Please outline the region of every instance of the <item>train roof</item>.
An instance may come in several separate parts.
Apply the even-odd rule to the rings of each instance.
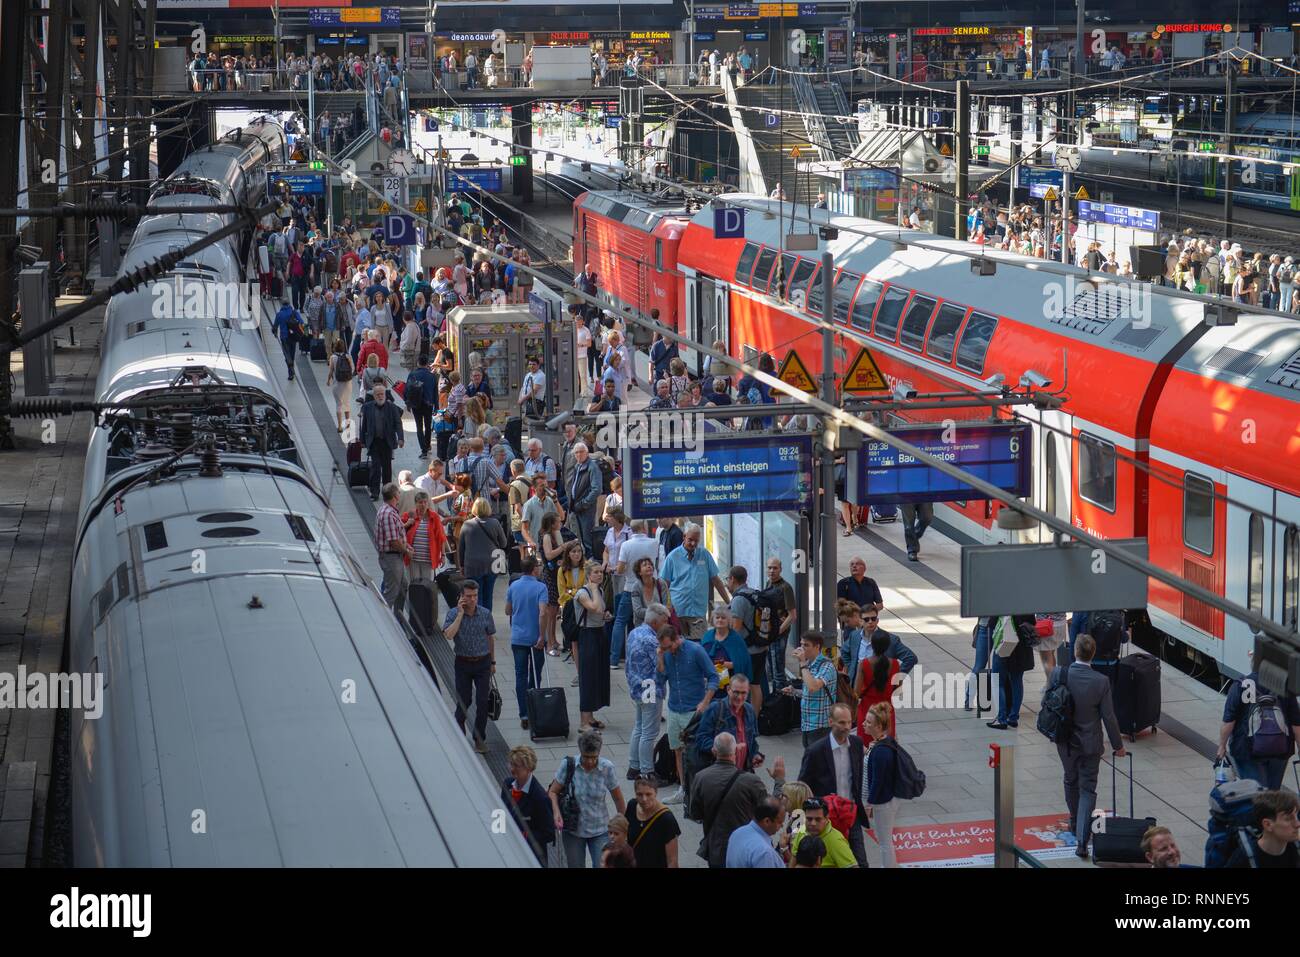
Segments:
[[[516,831],[492,833],[498,790],[468,747],[387,606],[346,556],[348,547],[322,500],[300,481],[228,470],[220,480],[186,473],[124,494],[121,514],[103,511],[96,520],[114,541],[132,540],[130,573],[109,576],[104,670],[107,687],[147,694],[150,707],[135,712],[138,724],[121,732],[134,754],[116,752],[110,760],[140,762],[143,773],[126,777],[139,791],[117,794],[126,807],[119,831],[94,835],[105,863],[142,866],[530,866],[536,861]],[[204,810],[207,828],[197,835],[192,829],[194,809]],[[206,566],[195,572],[195,548],[202,548]]]
[[[585,193],[576,201],[575,205],[646,232],[653,230],[662,220],[672,218],[689,218],[689,212],[682,198],[670,198],[634,191],[601,191],[593,190]]]
[[[1198,340],[1177,363],[1177,368],[1203,377],[1266,393],[1290,402],[1300,402],[1300,321],[1272,316],[1250,316],[1236,325],[1215,327]]]

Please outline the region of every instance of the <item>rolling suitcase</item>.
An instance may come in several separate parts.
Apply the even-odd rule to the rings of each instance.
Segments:
[[[559,687],[538,687],[529,689],[526,693],[526,703],[529,722],[529,738],[534,741],[546,738],[568,738],[570,729],[566,695],[564,689]],[[542,674],[536,683],[540,686],[544,684],[546,673],[545,655]],[[532,654],[528,658],[530,669],[532,666]]]
[[[271,294],[274,299],[279,300],[283,298],[284,290],[284,285],[282,277],[278,274],[272,276],[270,285],[271,289]]]
[[[436,585],[448,608],[452,608],[457,604],[465,579],[459,568],[453,567],[438,574],[435,578]]]
[[[419,636],[427,639],[433,635],[436,624],[437,602],[432,581],[419,580],[410,582],[407,597],[408,619],[413,631]]]
[[[1133,755],[1129,753],[1130,812],[1130,817],[1117,817],[1117,773],[1116,762],[1112,756],[1112,804],[1116,805],[1115,814],[1100,819],[1101,830],[1093,833],[1091,837],[1093,863],[1132,864],[1146,863],[1141,847],[1141,840],[1146,831],[1157,823],[1154,817],[1134,818]]]
[[[517,415],[508,419],[505,424],[504,433],[506,440],[510,447],[518,452],[523,449],[522,440],[523,419]]]
[[[1161,707],[1160,660],[1151,655],[1140,652],[1119,659],[1112,687],[1115,711],[1121,733],[1129,735],[1131,740],[1135,740],[1138,734],[1148,728],[1155,730],[1160,719]]]
[[[348,442],[346,454],[346,460],[348,465],[353,465],[361,462],[363,450],[362,442],[358,439]]]
[[[370,483],[370,475],[371,463],[368,461],[350,464],[348,467],[348,484],[350,488],[368,488]]]
[[[310,357],[313,362],[325,362],[327,358],[324,339],[322,338],[313,338],[310,345]]]
[[[897,505],[884,505],[882,506],[870,506],[871,520],[877,524],[884,524],[896,522],[899,517],[899,511]]]
[[[299,352],[305,355],[310,355],[311,351],[312,340],[308,337],[300,336],[298,340],[298,344]]]

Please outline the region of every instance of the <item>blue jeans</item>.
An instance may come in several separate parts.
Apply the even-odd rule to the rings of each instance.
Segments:
[[[600,864],[601,854],[609,842],[608,833],[603,833],[595,837],[585,838],[561,831],[568,868],[576,868],[580,869],[585,867],[584,853],[590,857],[592,869],[598,868]]]
[[[973,682],[978,683],[981,679],[980,675],[988,669],[991,650],[991,643],[988,625],[981,625],[977,627],[975,638],[975,656],[972,670],[973,674]],[[968,685],[965,701],[966,707],[970,707],[972,697],[971,692],[972,685]],[[978,684],[973,685],[978,689]]]
[[[625,591],[616,594],[612,625],[610,665],[617,665],[623,656],[625,641],[631,619],[631,594]]]
[[[1078,635],[1089,632],[1091,612],[1074,612],[1070,617],[1068,628],[1068,635],[1067,642],[1057,651],[1057,665],[1067,666],[1074,661],[1073,648]]]
[[[492,610],[492,604],[494,588],[497,576],[495,573],[489,572],[488,574],[476,577],[473,579],[479,586],[479,592],[478,603],[490,611]]]
[[[638,689],[632,689],[638,693],[633,699],[634,711],[634,724],[629,741],[629,764],[632,769],[648,774],[654,770],[654,749],[660,733],[660,719],[663,703],[662,696],[656,694],[651,702],[643,702]]]
[[[995,657],[994,671],[998,672],[1000,689],[999,706],[996,722],[1003,724],[1018,723],[1020,711],[1023,700],[1023,672],[1013,672],[1001,667],[1001,659]]]
[[[1229,755],[1240,779],[1253,779],[1270,791],[1281,788],[1289,758],[1251,758],[1248,747],[1243,751],[1232,746],[1230,741]]]
[[[296,341],[292,340],[287,341],[282,339],[281,342],[282,353],[287,366],[288,374],[291,379],[294,376],[296,355],[298,351],[298,347]]]
[[[539,687],[539,681],[544,661],[544,651],[528,645],[511,645],[514,660],[515,672],[515,689],[520,719],[529,718],[526,702],[526,693],[529,689]],[[532,652],[531,672],[529,666],[529,651]]]
[[[763,694],[766,699],[791,683],[786,673],[786,640],[782,638],[773,642],[769,647],[769,657],[768,666],[765,670],[763,685]],[[793,645],[798,630],[792,625],[790,632],[790,639]]]

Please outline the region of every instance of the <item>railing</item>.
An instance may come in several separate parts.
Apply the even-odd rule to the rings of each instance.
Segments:
[[[490,71],[480,62],[472,72],[461,66],[453,75],[438,68],[434,71],[435,83],[448,93],[508,89],[534,89],[534,73],[521,66],[503,66],[495,63]],[[663,87],[679,87],[707,85],[708,76],[700,77],[697,70],[690,64],[654,64],[642,63],[635,72],[646,81]],[[602,75],[593,70],[589,76],[575,78],[569,83],[560,83],[566,87],[582,88],[587,85],[594,89],[617,89],[621,78],[627,75],[626,68],[610,66]],[[550,85],[556,81],[546,81]]]
[[[294,68],[281,69],[269,67],[261,67],[227,71],[223,68],[194,71],[187,65],[187,83],[191,92],[227,93],[234,92],[282,92],[287,91],[307,93],[313,86],[318,94],[354,93],[359,95],[374,87],[375,71],[371,65],[360,78],[349,72],[345,75],[332,73],[327,81],[323,72],[301,71]]]
[[[742,192],[767,194],[766,180],[752,134],[745,122],[738,104],[735,85],[728,74],[724,72],[721,78],[722,88],[737,140],[738,149],[739,187]]]
[[[830,138],[826,122],[815,94],[808,74],[801,72],[791,74],[791,86],[795,95],[797,109],[804,114],[803,121],[809,140],[817,146],[823,160],[833,161],[839,158]]]

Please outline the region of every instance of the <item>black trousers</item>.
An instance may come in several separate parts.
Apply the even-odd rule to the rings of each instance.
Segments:
[[[451,440],[455,434],[453,431],[436,431],[437,457],[444,462],[447,461]]]
[[[372,495],[378,495],[382,485],[392,482],[392,469],[393,449],[385,442],[377,440],[373,442],[369,448],[370,460],[369,488]]]
[[[432,406],[425,404],[413,405],[408,402],[408,407],[414,416],[418,442],[422,452],[427,454],[432,440],[432,419],[434,410]]]
[[[474,727],[474,741],[485,740],[488,717],[488,702],[491,674],[491,656],[486,656],[477,661],[465,661],[458,657],[454,666],[454,679],[457,700],[455,718],[459,726],[463,732],[469,706],[472,700],[475,706]]]

